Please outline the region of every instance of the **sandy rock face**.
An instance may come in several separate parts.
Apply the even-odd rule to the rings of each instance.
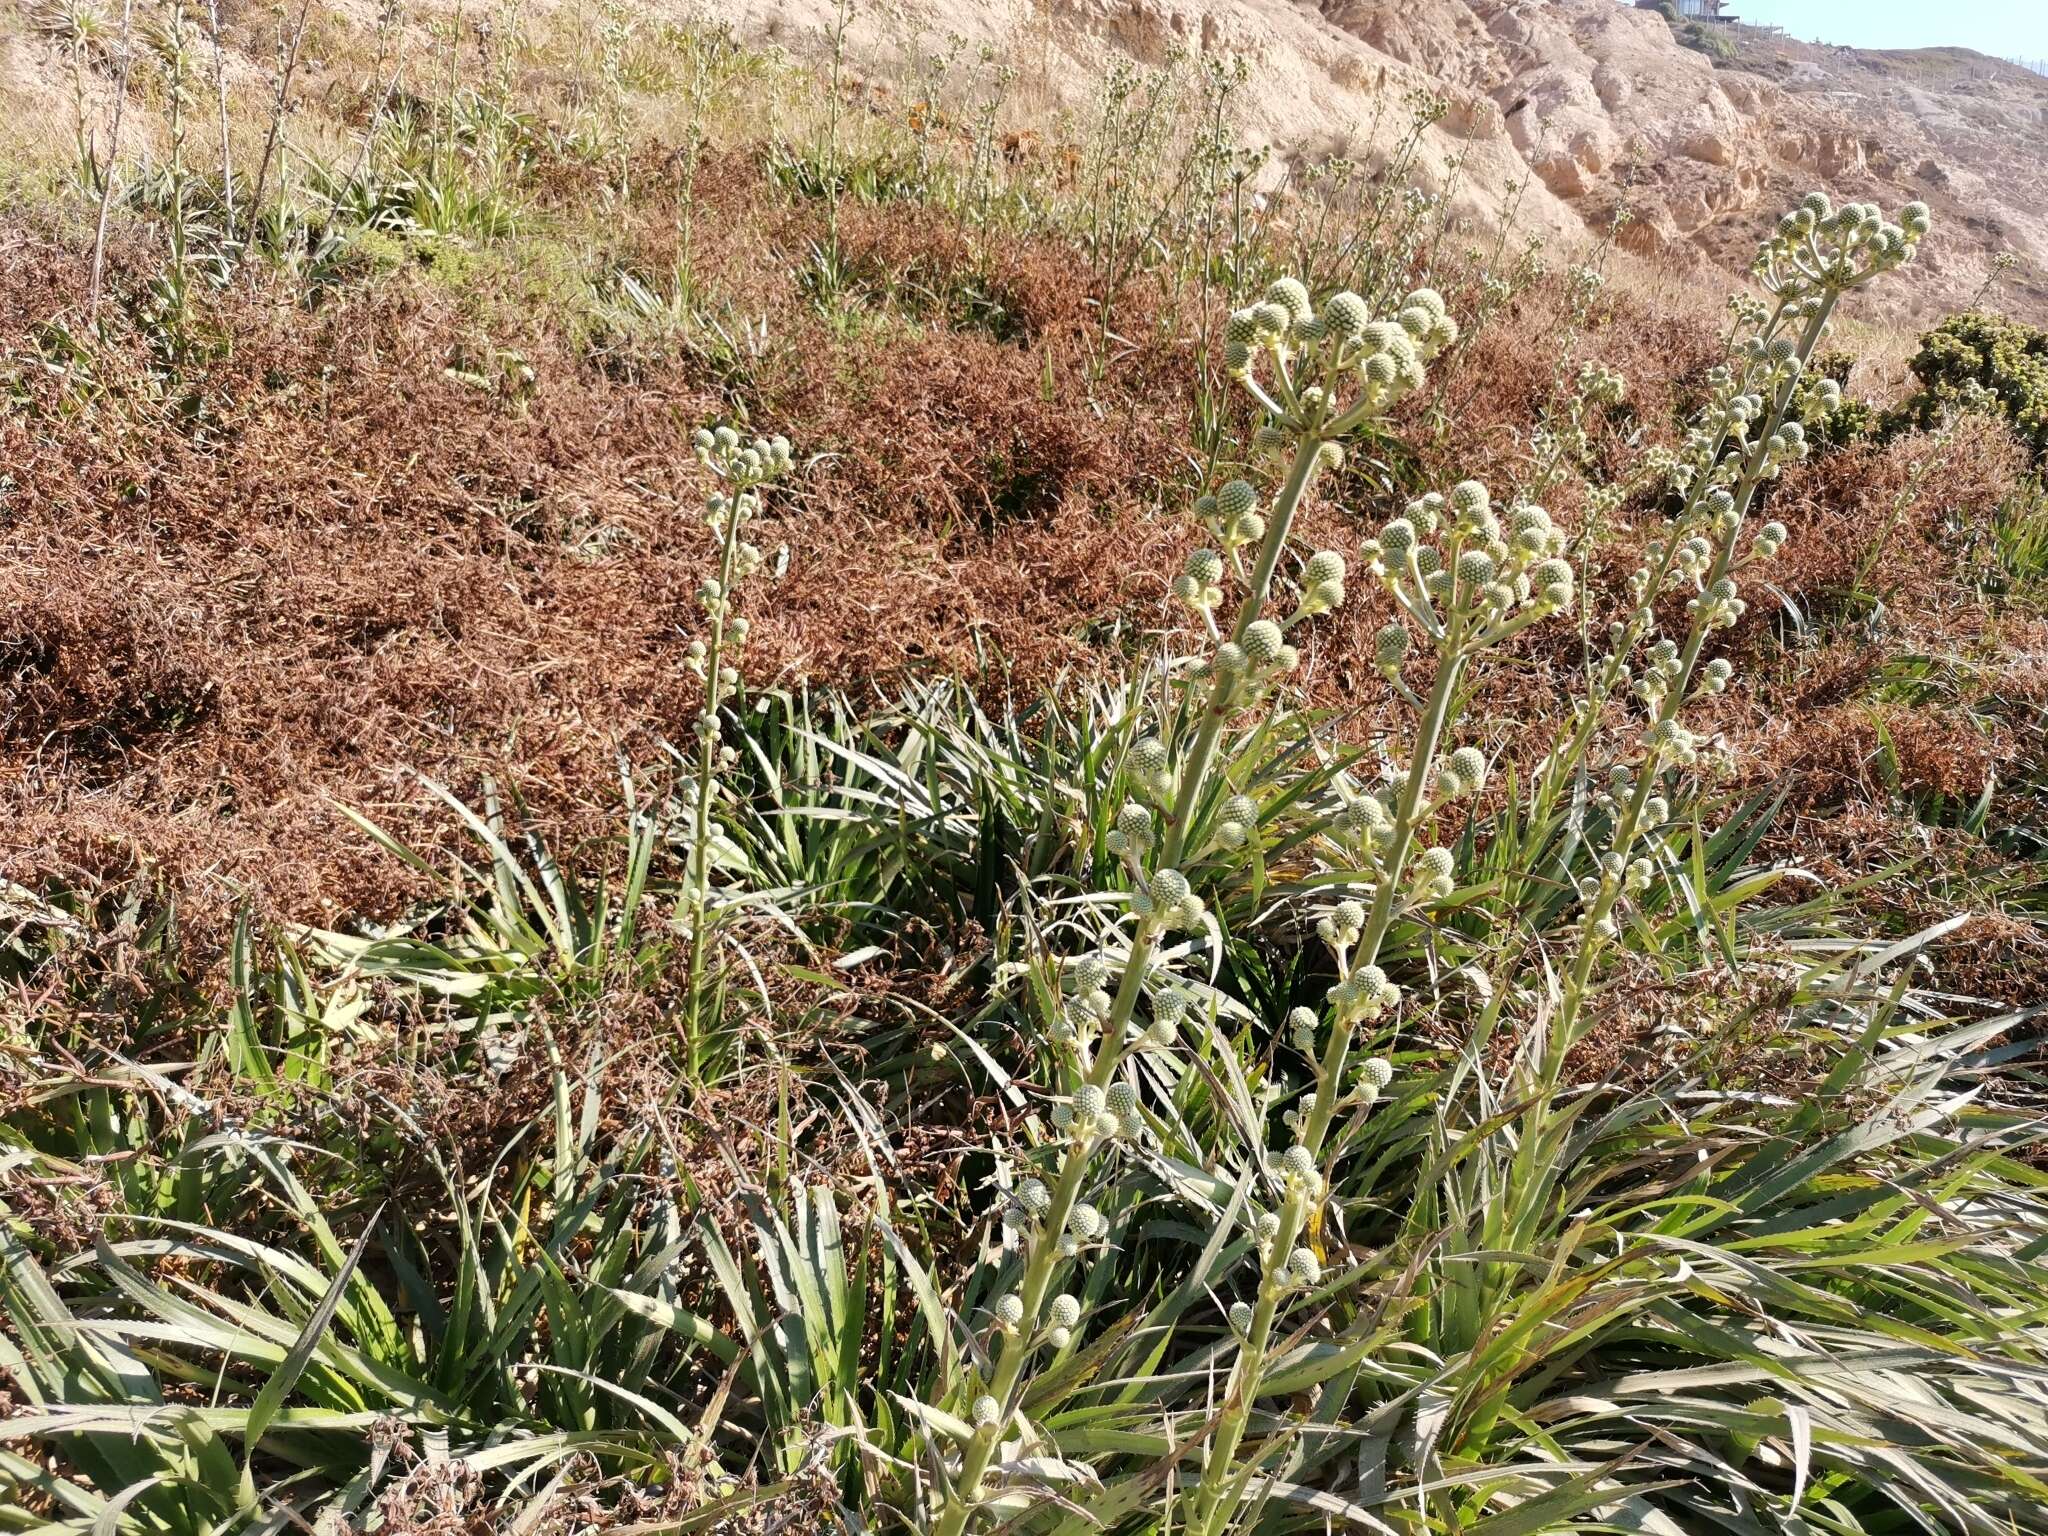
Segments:
[[[1177,57],[1237,54],[1253,69],[1242,126],[1247,138],[1274,146],[1280,166],[1341,153],[1370,161],[1390,154],[1408,128],[1411,94],[1433,93],[1445,109],[1422,143],[1419,172],[1450,192],[1457,213],[1483,225],[1526,180],[1516,219],[1531,235],[1579,237],[1609,228],[1618,203],[1631,210],[1622,240],[1633,249],[1740,270],[1774,215],[1811,186],[1892,206],[1917,197],[1934,205],[1942,260],[1892,300],[1926,312],[1966,300],[2005,247],[2040,271],[2048,268],[2048,79],[1961,49],[1882,53],[1804,45],[1747,28],[1726,30],[1737,56],[1722,65],[1681,44],[1661,15],[1608,0],[1040,0],[1015,9],[981,0],[907,0],[884,21],[857,11],[852,42],[880,61],[901,53],[908,33],[957,34],[1004,51],[1024,70],[1037,98],[1081,108],[1108,61],[1120,56],[1157,69]],[[739,31],[802,51],[817,48],[832,0],[726,0]],[[2048,286],[2009,287],[2007,304],[2048,317]]]

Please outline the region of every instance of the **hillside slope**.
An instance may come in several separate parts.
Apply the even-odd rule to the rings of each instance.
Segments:
[[[1244,128],[1288,163],[1335,154],[1386,155],[1408,126],[1407,92],[1437,93],[1448,108],[1421,145],[1423,166],[1476,225],[1490,224],[1512,202],[1520,225],[1545,236],[1608,228],[1621,202],[1631,214],[1623,239],[1634,250],[1743,267],[1768,214],[1809,185],[1890,205],[1916,197],[1932,204],[1944,233],[1906,303],[1919,315],[1963,305],[1984,283],[2001,251],[2019,258],[2003,296],[2018,312],[2048,316],[2048,79],[1960,48],[1891,53],[1811,46],[1746,28],[1726,29],[1735,57],[1721,65],[1682,45],[1659,14],[1603,0],[1325,0],[1040,0],[1015,10],[972,0],[912,0],[886,17],[856,11],[848,39],[856,58],[902,57],[922,37],[961,36],[1001,51],[1048,103],[1077,108],[1108,59],[1119,55],[1155,68],[1178,54],[1240,54],[1253,65]],[[831,0],[731,0],[723,8],[748,36],[809,54],[822,46]]]

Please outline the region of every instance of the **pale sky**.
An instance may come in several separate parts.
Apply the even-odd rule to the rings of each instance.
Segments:
[[[1964,46],[1998,57],[2048,61],[2048,0],[1735,0],[1727,7],[1746,22],[1780,26],[1797,39],[1878,48]]]

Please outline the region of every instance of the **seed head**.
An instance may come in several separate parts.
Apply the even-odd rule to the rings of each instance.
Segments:
[[[1310,297],[1306,287],[1293,277],[1282,277],[1270,284],[1264,296],[1267,304],[1283,306],[1292,321],[1297,322],[1308,319],[1312,312]]]
[[[1277,660],[1284,644],[1284,638],[1277,624],[1270,620],[1261,619],[1251,623],[1245,630],[1242,643],[1247,656],[1253,665],[1263,667]]]
[[[1326,299],[1321,316],[1330,334],[1346,338],[1358,338],[1371,318],[1365,300],[1350,291],[1341,291]]]
[[[1346,575],[1346,563],[1341,554],[1325,549],[1314,554],[1305,564],[1302,578],[1305,585],[1312,587],[1328,583],[1342,583]]]
[[[1129,759],[1132,770],[1142,777],[1152,777],[1165,773],[1169,763],[1168,751],[1164,743],[1157,737],[1145,737],[1134,743],[1130,751]]]

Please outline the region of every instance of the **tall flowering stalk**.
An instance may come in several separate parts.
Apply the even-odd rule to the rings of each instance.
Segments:
[[[1453,894],[1453,853],[1431,833],[1441,813],[1483,790],[1489,763],[1477,746],[1456,744],[1462,685],[1478,657],[1576,606],[1577,584],[1565,533],[1532,501],[1500,506],[1477,480],[1415,499],[1362,546],[1366,572],[1390,594],[1399,616],[1376,636],[1374,663],[1415,716],[1405,753],[1374,784],[1337,774],[1326,800],[1307,806],[1276,785],[1266,806],[1222,779],[1241,722],[1283,703],[1302,628],[1346,601],[1347,562],[1335,550],[1295,553],[1293,520],[1317,473],[1342,462],[1342,439],[1424,384],[1426,362],[1458,334],[1434,291],[1412,292],[1392,320],[1373,320],[1357,295],[1336,293],[1317,312],[1301,284],[1285,278],[1226,323],[1226,364],[1263,413],[1253,446],[1278,489],[1232,479],[1195,506],[1214,543],[1193,553],[1172,590],[1203,626],[1203,652],[1179,664],[1184,706],[1130,748],[1124,774],[1134,790],[1109,835],[1122,918],[1100,950],[1048,964],[1048,1032],[1073,1085],[1050,1115],[1057,1136],[1019,1183],[1003,1217],[1020,1280],[990,1307],[991,1339],[927,1527],[939,1536],[961,1536],[979,1511],[994,1512],[1012,1471],[997,1459],[1009,1438],[1033,1443],[1020,1409],[1034,1361],[1072,1346],[1086,1318],[1066,1274],[1095,1255],[1108,1235],[1115,1148],[1147,1134],[1134,1077],[1121,1070],[1133,1050],[1174,1050],[1197,997],[1175,969],[1212,923],[1197,887],[1255,839],[1283,831],[1347,891],[1315,924],[1337,973],[1322,1009],[1295,1008],[1287,1028],[1311,1075],[1283,1116],[1293,1143],[1261,1158],[1242,1216],[1258,1271],[1250,1298],[1229,1307],[1228,1376],[1205,1433],[1188,1442],[1200,1468],[1175,1513],[1186,1536],[1220,1536],[1235,1525],[1266,1457],[1238,1455],[1269,1379],[1277,1327],[1296,1299],[1325,1284],[1320,1236],[1338,1156],[1337,1116],[1369,1113],[1393,1075],[1387,1060],[1360,1054],[1368,1031],[1394,1016],[1403,994],[1379,962],[1389,932]],[[1786,540],[1777,523],[1739,537],[1760,488],[1806,451],[1802,424],[1839,398],[1831,382],[1807,378],[1806,363],[1842,292],[1909,258],[1927,220],[1916,206],[1888,225],[1870,208],[1808,199],[1763,249],[1758,270],[1776,303],[1757,307],[1738,365],[1722,371],[1683,456],[1663,467],[1685,500],[1672,534],[1652,548],[1578,715],[1538,776],[1539,794],[1555,799],[1583,761],[1609,700],[1629,687],[1649,714],[1637,761],[1614,772],[1612,840],[1585,891],[1573,967],[1554,1037],[1569,1045],[1619,901],[1648,883],[1637,840],[1669,814],[1656,787],[1666,769],[1692,762],[1699,746],[1676,718],[1684,701],[1727,686],[1730,664],[1702,657],[1708,638],[1742,615],[1735,576]],[[1691,589],[1683,641],[1657,636],[1657,604],[1684,583]],[[1409,684],[1411,652],[1430,658],[1426,683]]]
[[[1817,191],[1784,217],[1758,253],[1754,270],[1772,299],[1743,301],[1740,316],[1750,326],[1733,362],[1713,371],[1710,394],[1669,474],[1683,501],[1670,533],[1652,544],[1630,582],[1631,610],[1608,629],[1609,646],[1570,732],[1547,763],[1539,793],[1554,798],[1580,761],[1610,700],[1626,687],[1645,712],[1636,761],[1614,764],[1602,799],[1612,814],[1612,835],[1595,874],[1581,883],[1581,940],[1555,1017],[1545,1079],[1553,1083],[1570,1046],[1584,1030],[1584,1005],[1600,955],[1618,930],[1616,910],[1648,889],[1654,878],[1653,860],[1640,851],[1655,838],[1669,813],[1663,774],[1695,764],[1701,745],[1680,718],[1686,706],[1728,687],[1734,668],[1725,658],[1703,659],[1711,636],[1737,623],[1745,611],[1738,577],[1777,554],[1789,536],[1784,524],[1769,520],[1748,534],[1751,513],[1762,488],[1808,454],[1806,426],[1840,406],[1839,385],[1807,369],[1842,295],[1911,260],[1931,223],[1925,204],[1908,204],[1892,223],[1874,205],[1851,203],[1838,210]],[[1687,593],[1683,636],[1662,634],[1658,604],[1679,592]]]
[[[722,482],[705,498],[705,522],[719,543],[716,573],[701,584],[696,595],[706,617],[706,636],[691,641],[685,653],[686,666],[704,683],[703,698],[693,729],[697,744],[696,774],[691,789],[691,840],[686,872],[684,921],[689,934],[684,1045],[694,1065],[702,1044],[702,1015],[714,849],[724,834],[712,811],[719,794],[718,773],[736,762],[736,751],[721,742],[721,708],[740,684],[739,663],[749,635],[749,620],[732,612],[732,590],[761,566],[763,555],[743,534],[760,512],[762,488],[791,470],[791,445],[781,436],[744,442],[732,427],[700,428],[693,439],[697,459]]]
[[[1132,746],[1125,769],[1137,792],[1118,814],[1110,845],[1119,859],[1125,940],[1065,964],[1052,1034],[1071,1063],[1078,1086],[1053,1111],[1059,1140],[1047,1149],[1046,1176],[1023,1179],[1004,1217],[1023,1264],[1018,1286],[992,1307],[992,1362],[975,1393],[958,1463],[939,1496],[929,1529],[937,1536],[958,1536],[990,1495],[989,1472],[1007,1429],[1017,1421],[1025,1374],[1043,1351],[1065,1349],[1083,1319],[1074,1293],[1053,1288],[1064,1271],[1096,1253],[1109,1222],[1086,1196],[1116,1143],[1143,1135],[1134,1085],[1118,1073],[1131,1050],[1173,1048],[1194,999],[1162,952],[1173,934],[1206,927],[1207,909],[1182,867],[1189,859],[1245,846],[1261,810],[1246,794],[1228,794],[1212,817],[1196,818],[1214,794],[1219,750],[1233,721],[1267,700],[1299,662],[1295,631],[1345,601],[1346,562],[1336,551],[1315,551],[1283,582],[1296,513],[1316,474],[1342,462],[1341,440],[1423,384],[1425,363],[1457,335],[1436,293],[1413,293],[1395,320],[1373,320],[1364,301],[1349,292],[1332,296],[1318,315],[1301,283],[1283,278],[1259,304],[1229,317],[1225,361],[1267,415],[1254,440],[1262,463],[1285,466],[1277,492],[1264,496],[1248,479],[1231,480],[1195,505],[1215,544],[1192,555],[1173,591],[1203,624],[1207,651],[1187,673],[1188,704],[1179,731],[1144,736]],[[1505,562],[1485,575],[1513,604],[1515,592]],[[1239,589],[1234,611],[1223,620],[1226,581]],[[1445,591],[1446,600],[1470,606],[1465,593]]]

